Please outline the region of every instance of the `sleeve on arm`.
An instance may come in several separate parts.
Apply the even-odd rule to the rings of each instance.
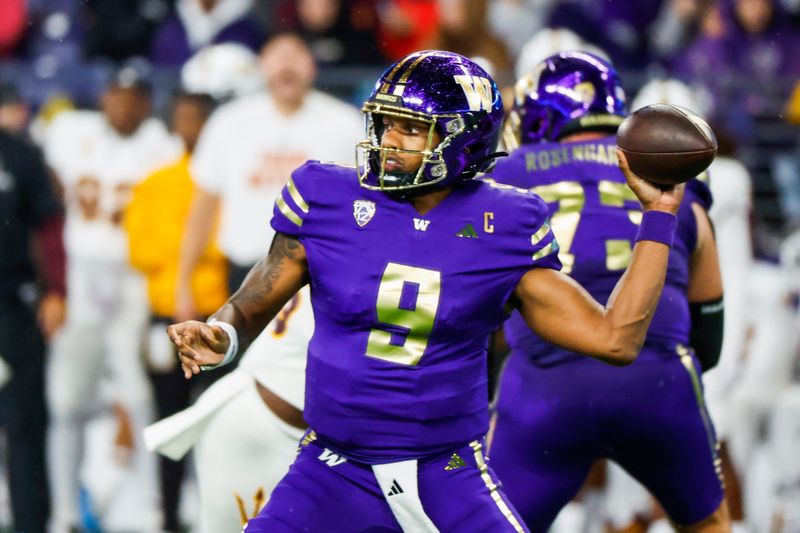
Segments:
[[[39,268],[47,291],[56,293],[62,296],[66,296],[66,255],[63,240],[63,215],[53,215],[43,221],[36,233],[39,250],[37,255]]]
[[[312,191],[310,171],[310,164],[306,163],[294,171],[275,201],[271,223],[272,228],[277,232],[301,238],[303,234],[303,225],[307,221],[312,208]]]
[[[696,203],[708,212],[712,204],[712,195],[708,185],[708,173],[703,173],[700,177],[687,181],[684,199],[679,209],[678,216],[679,223],[676,236],[683,240],[686,244],[687,250],[691,251],[695,249],[697,245],[698,233],[697,221],[692,205]]]
[[[719,361],[722,349],[724,322],[724,307],[723,298],[703,302],[690,302],[691,329],[690,334],[690,344],[693,348],[704,372],[716,366]]]
[[[698,203],[707,211],[710,209],[713,203],[713,199],[709,184],[709,172],[704,172],[698,177],[687,182],[686,189],[693,197],[693,201]]]
[[[48,290],[62,295],[66,294],[65,269],[66,260],[63,239],[63,209],[53,180],[45,165],[41,151],[31,146],[21,146],[23,155],[19,160],[24,161],[23,173],[28,207],[26,210],[31,224],[35,229],[37,250],[37,266]]]

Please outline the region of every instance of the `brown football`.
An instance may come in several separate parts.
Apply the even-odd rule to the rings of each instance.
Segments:
[[[619,127],[617,135],[617,145],[625,154],[631,170],[639,176],[651,182],[661,185],[671,185],[688,181],[703,172],[712,162],[716,154],[718,146],[715,136],[709,125],[699,116],[687,109],[679,106],[664,104],[655,104],[638,109],[626,118]]]

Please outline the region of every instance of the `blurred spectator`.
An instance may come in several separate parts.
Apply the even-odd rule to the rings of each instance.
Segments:
[[[213,225],[213,213],[220,213],[219,245],[229,262],[229,287],[232,293],[238,288],[247,273],[268,247],[273,235],[271,228],[263,220],[265,206],[271,206],[294,169],[308,159],[349,162],[354,158],[355,144],[363,135],[362,117],[355,109],[312,88],[316,67],[307,45],[296,34],[276,35],[262,50],[261,63],[269,94],[255,94],[230,102],[216,111],[203,131],[191,167],[192,175],[198,187],[190,213],[182,249],[178,278],[176,320],[196,318],[198,312],[189,287],[190,276],[207,244]]]
[[[393,62],[414,51],[428,48],[436,33],[438,27],[440,14],[437,0],[378,0],[377,9],[379,21],[378,32],[378,39],[379,45],[385,57],[389,62]]]
[[[548,21],[550,12],[557,0],[490,0],[488,6],[488,23],[492,32],[503,41],[512,57],[517,57],[530,37],[542,29]],[[547,57],[548,53],[541,57]]]
[[[647,34],[650,24],[656,19],[662,0],[639,0],[635,2],[582,0],[562,0],[556,4],[548,24],[551,27],[564,27],[572,30],[585,40],[600,47],[606,51],[615,65],[622,71],[645,68],[652,60],[648,43]]]
[[[513,85],[514,79],[511,60],[504,43],[490,32],[487,21],[487,0],[439,0],[439,11],[440,15],[438,31],[431,44],[425,48],[448,50],[472,58],[482,58],[492,76],[501,87]]]
[[[651,50],[656,58],[669,58],[687,45],[696,35],[699,31],[700,22],[714,0],[667,0],[662,3],[661,9],[649,32]]]
[[[46,467],[46,444],[47,413],[45,399],[44,342],[59,329],[64,319],[65,263],[62,235],[62,208],[40,152],[26,142],[0,127],[0,274],[0,408],[0,422],[5,430],[7,455],[5,464],[9,485],[13,531],[46,532],[50,513],[50,497]],[[37,288],[37,279],[42,282],[43,298]]]
[[[168,14],[170,0],[82,0],[82,16],[85,27],[84,52],[88,58],[105,58],[120,61],[136,56],[147,56],[154,30]]]
[[[175,305],[175,291],[180,245],[194,189],[189,172],[189,163],[201,130],[215,104],[209,95],[184,93],[176,98],[172,115],[172,128],[183,142],[184,152],[177,161],[157,170],[134,188],[133,197],[125,215],[125,227],[128,232],[131,264],[147,278],[151,316],[149,340],[146,352],[149,376],[154,389],[157,419],[167,417],[189,406],[192,390],[224,375],[224,372],[204,374],[199,384],[185,380],[179,368],[177,356],[166,335],[166,327],[174,321]],[[198,313],[205,319],[224,303],[227,297],[226,266],[224,258],[214,244],[210,243],[199,260],[192,277],[192,294]],[[180,497],[186,461],[173,461],[162,456],[159,461],[163,530],[176,533],[182,529],[179,520]]]
[[[787,17],[773,0],[722,0],[709,10],[701,25],[701,34],[687,50],[675,57],[673,68],[676,74],[688,81],[702,85],[713,98],[714,107],[711,111],[711,117],[719,120],[742,141],[753,137],[753,116],[760,115],[776,116],[782,111],[774,102],[785,102],[791,90],[790,83],[800,75],[800,34],[797,28],[790,25]]]
[[[25,136],[29,120],[29,108],[28,104],[21,96],[16,88],[10,84],[0,83],[0,129],[7,131],[15,135]]]
[[[377,26],[377,14],[372,4],[364,0],[294,0],[284,4],[283,12],[287,13],[290,23],[284,22],[282,29],[295,30],[309,45],[317,63],[321,66],[351,64],[374,64],[384,62],[378,49],[375,33]]]
[[[67,206],[65,237],[68,260],[68,318],[63,329],[54,341],[48,364],[48,399],[51,416],[50,453],[54,508],[54,532],[60,533],[78,525],[79,495],[79,471],[83,461],[84,429],[98,408],[97,397],[99,385],[107,372],[112,383],[111,400],[123,407],[130,419],[134,447],[123,467],[125,483],[135,484],[134,497],[126,502],[127,509],[137,509],[131,523],[125,524],[127,530],[146,531],[152,527],[157,499],[154,459],[140,443],[141,431],[151,418],[151,394],[140,351],[148,314],[144,281],[129,265],[127,237],[120,224],[132,188],[154,168],[174,158],[178,148],[160,121],[150,118],[150,89],[148,83],[130,69],[121,69],[104,92],[101,102],[102,111],[69,111],[58,115],[48,129],[45,147],[48,163],[56,173],[65,191]]]
[[[7,55],[14,50],[15,47],[24,34],[26,28],[27,12],[25,0],[4,0],[2,8],[2,16],[0,16],[0,57]]]
[[[716,2],[708,11],[702,21],[699,35],[686,50],[675,56],[672,67],[674,73],[688,83],[702,87],[708,95],[713,95],[712,106],[708,111],[709,118],[716,119],[729,126],[731,123],[742,122],[742,110],[733,104],[737,99],[736,93],[741,90],[736,82],[734,50],[728,45],[734,38],[732,21],[726,15],[720,3]]]
[[[775,0],[733,0],[733,19],[735,24],[736,38],[731,44],[736,46],[737,69],[751,81],[754,75],[760,83],[769,84],[784,79],[792,83],[800,74],[800,56],[797,52],[800,48],[800,30],[789,23],[786,14]]]
[[[258,50],[264,41],[264,35],[252,17],[252,0],[177,0],[174,13],[168,17],[158,29],[154,38],[150,55],[153,64],[175,66],[181,66],[198,50],[208,45],[222,43],[239,43],[254,51]]]

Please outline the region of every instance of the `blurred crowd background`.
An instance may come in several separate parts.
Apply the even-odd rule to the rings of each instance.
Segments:
[[[381,68],[414,49],[441,48],[486,58],[501,86],[511,84],[525,45],[544,28],[562,28],[572,33],[552,37],[563,40],[575,36],[604,50],[620,71],[631,95],[650,78],[676,76],[697,91],[707,117],[724,131],[753,175],[756,218],[774,235],[796,224],[800,208],[794,171],[778,158],[796,151],[800,113],[800,91],[795,91],[799,73],[800,3],[795,0],[641,0],[582,0],[347,0],[4,0],[0,31],[0,77],[3,81],[3,100],[20,99],[34,116],[48,117],[63,106],[94,107],[114,67],[127,63],[146,73],[154,85],[155,112],[164,118],[182,65],[201,47],[224,42],[238,43],[257,53],[267,36],[283,30],[297,31],[310,44],[319,68],[317,86],[359,106]]]
[[[89,122],[58,120],[87,113],[111,125],[108,136],[150,135],[128,153],[123,143],[110,142],[119,166],[130,160],[124,187],[115,190],[124,230],[146,235],[130,241],[129,265],[147,275],[149,252],[158,249],[158,231],[145,223],[158,220],[156,195],[129,208],[130,190],[182,154],[193,151],[199,134],[198,165],[224,172],[232,166],[218,162],[228,154],[233,159],[256,127],[279,135],[289,126],[277,118],[226,130],[217,123],[214,139],[203,142],[203,122],[242,99],[275,98],[277,107],[305,97],[308,85],[351,106],[352,116],[388,64],[416,49],[447,49],[478,60],[491,72],[511,103],[514,81],[546,56],[561,50],[584,48],[609,58],[618,69],[629,96],[684,104],[708,119],[718,136],[721,157],[738,164],[728,187],[724,166],[710,174],[731,213],[717,211],[715,221],[743,220],[720,247],[736,251],[722,258],[727,291],[741,296],[727,333],[723,360],[709,394],[729,409],[716,420],[722,440],[728,440],[738,480],[728,483],[738,503],[732,508],[738,523],[752,531],[800,532],[800,411],[798,348],[798,292],[800,277],[800,0],[1,0],[0,5],[0,129],[42,149],[67,205],[72,197],[85,217],[102,204],[77,176],[81,147],[69,142],[92,128]],[[180,296],[181,272],[176,264],[164,298],[149,278],[149,315],[162,321],[210,314],[239,279],[230,273],[244,271],[258,258],[240,247],[223,242],[196,261],[213,270],[216,261],[227,269],[228,283],[218,282],[203,301]],[[304,117],[303,129],[312,148],[260,157],[257,168],[244,169],[254,184],[285,180],[292,167],[329,141],[357,141],[352,125],[321,112]],[[137,437],[121,433],[119,427],[139,427],[137,408],[115,402],[113,392],[106,391],[107,410],[94,409],[90,418],[107,421],[114,449],[137,446]],[[79,525],[88,530],[146,530],[103,525],[99,494],[114,484],[83,473]],[[288,31],[302,40],[280,52],[297,70],[261,52],[265,42]],[[598,526],[580,525],[581,530],[620,529],[644,512],[640,510],[621,517],[606,512]],[[67,264],[85,254],[80,236],[71,238],[67,232]],[[221,192],[226,186],[203,177],[198,185],[229,203],[236,199]],[[7,489],[0,498],[0,525],[12,522]],[[184,218],[190,207],[177,198],[186,190],[176,186],[168,192]],[[265,225],[273,206],[269,200],[261,214],[241,227]],[[191,524],[191,505],[184,494],[183,510],[170,520]],[[155,396],[160,387],[152,375],[159,359],[151,353],[147,364]],[[41,324],[47,339],[56,334],[59,318]],[[64,421],[52,412],[58,391],[47,400],[52,424]],[[181,235],[170,235],[172,251],[176,263]],[[89,279],[75,283],[98,283],[104,276],[89,269]],[[352,165],[353,155],[337,152],[333,158]],[[303,70],[304,52],[309,50],[314,64]],[[164,405],[166,400],[149,397],[139,403]],[[66,292],[68,301],[75,281],[68,276]],[[162,524],[154,529],[175,530],[180,526]],[[150,420],[171,412],[158,409]],[[189,402],[189,392],[174,410]],[[72,225],[73,234],[88,230]]]

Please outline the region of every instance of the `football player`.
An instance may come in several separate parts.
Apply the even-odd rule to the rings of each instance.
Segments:
[[[512,316],[504,330],[512,352],[501,379],[491,451],[492,462],[510,498],[532,531],[546,531],[560,510],[577,493],[596,459],[612,458],[648,488],[661,503],[675,525],[691,531],[726,531],[730,527],[717,457],[716,437],[704,404],[700,372],[717,364],[722,338],[722,285],[713,233],[707,213],[712,201],[707,185],[696,178],[687,184],[663,289],[641,351],[633,365],[619,369],[579,355],[564,345],[557,345],[524,317],[524,307]],[[515,85],[515,100],[507,122],[508,140],[521,146],[492,173],[497,180],[535,192],[547,202],[564,272],[586,288],[596,300],[620,306],[613,293],[630,262],[646,204],[641,205],[618,166],[615,131],[625,116],[625,93],[611,64],[586,52],[563,52],[548,58]]]
[[[276,201],[271,224],[277,232],[268,255],[255,266],[237,292],[208,322],[187,321],[168,328],[187,377],[233,359],[296,291],[309,282],[316,328],[309,345],[304,415],[311,428],[302,441],[299,455],[259,515],[248,523],[245,531],[527,531],[486,463],[483,439],[488,427],[486,352],[488,336],[506,319],[510,305],[518,307],[530,326],[553,343],[618,364],[630,363],[638,353],[662,287],[683,187],[662,191],[624,169],[645,210],[629,270],[609,307],[598,304],[574,280],[559,272],[558,247],[549,225],[547,204],[529,191],[473,178],[493,165],[503,112],[496,84],[482,68],[459,54],[425,50],[400,59],[379,78],[363,108],[369,138],[357,145],[358,169],[310,161],[296,170]]]
[[[127,412],[133,424],[134,450],[131,460],[124,468],[126,482],[137,486],[136,495],[141,501],[126,501],[130,508],[151,508],[156,500],[156,483],[153,457],[143,447],[138,435],[151,419],[152,397],[140,350],[148,316],[147,292],[143,278],[130,266],[127,235],[121,224],[132,188],[152,171],[180,155],[180,147],[160,120],[151,117],[151,88],[149,82],[133,68],[122,67],[101,96],[101,111],[69,111],[58,115],[48,129],[44,147],[48,162],[65,191],[66,207],[65,244],[67,255],[67,318],[63,329],[54,339],[48,362],[47,393],[51,427],[49,441],[53,499],[54,531],[67,531],[79,522],[79,473],[85,449],[84,429],[96,412],[104,374],[107,370],[111,380],[111,400]],[[137,523],[130,528],[143,530],[150,526],[152,513],[143,510],[130,517]]]

